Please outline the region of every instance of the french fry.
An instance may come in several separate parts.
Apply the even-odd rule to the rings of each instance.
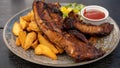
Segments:
[[[26,31],[20,31],[18,37],[23,48],[25,42],[26,36]]]
[[[20,24],[23,30],[24,29],[28,26],[29,23],[25,20],[24,21],[23,17],[20,17]]]
[[[34,49],[38,46],[38,39],[36,40],[32,43],[31,47]]]
[[[26,29],[29,31],[32,31],[39,32],[40,30],[35,21],[33,21],[28,25],[30,26]]]
[[[18,36],[20,31],[22,31],[22,29],[21,25],[17,22],[15,22],[13,26],[12,31],[14,35]]]
[[[36,33],[35,32],[31,32],[27,34],[25,41],[25,45],[22,47],[26,50],[29,49],[32,44],[35,39],[36,41]]]
[[[19,38],[20,37],[17,37],[15,43],[18,47],[19,46],[21,45]]]
[[[54,60],[58,59],[57,58],[56,54],[47,46],[46,46],[43,44],[39,44],[35,49],[35,54],[38,55],[44,55],[49,57]]]
[[[38,34],[38,39],[40,43],[46,45],[44,46],[48,46],[56,55],[58,52],[58,51],[53,44],[52,44],[42,36],[40,32]]]

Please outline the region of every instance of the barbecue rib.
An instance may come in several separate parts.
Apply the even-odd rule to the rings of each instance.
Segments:
[[[88,24],[77,22],[73,24],[75,25],[74,26],[83,33],[91,35],[100,35],[98,36],[102,35],[106,35],[110,34],[113,29],[113,25],[109,23],[104,23],[100,25],[95,25],[97,26],[89,24]]]
[[[80,20],[77,14],[76,14],[72,12],[70,12],[68,17],[65,19],[65,23],[64,26],[66,29],[75,28],[79,30],[83,33],[91,35],[97,35],[102,36],[110,34],[110,33],[113,29],[114,25],[113,27],[113,24],[108,23],[104,23],[100,25],[99,25],[85,24],[84,22],[80,21]],[[69,27],[68,28],[68,26],[69,26]]]
[[[63,20],[62,15],[59,9],[59,5],[55,4],[51,4],[40,1],[37,1],[35,0],[33,4],[33,9],[35,16],[36,22],[38,25],[40,29],[52,43],[56,44],[58,47],[63,48],[66,52],[66,53],[77,61],[82,61],[94,59],[99,57],[103,55],[105,53],[102,50],[98,49],[97,49],[93,46],[85,43],[79,40],[72,35],[72,34],[62,31],[63,25]]]
[[[89,44],[89,42],[85,36],[86,35],[84,35],[77,30],[68,30],[69,33],[73,35],[77,38],[85,43]]]

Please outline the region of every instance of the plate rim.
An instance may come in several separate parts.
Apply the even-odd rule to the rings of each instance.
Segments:
[[[30,59],[28,59],[24,57],[23,57],[15,52],[14,53],[14,49],[13,51],[12,49],[9,45],[5,37],[5,32],[7,31],[5,31],[7,27],[7,26],[13,18],[14,18],[18,15],[32,8],[30,7],[25,9],[24,9],[21,11],[20,11],[11,17],[9,19],[6,23],[3,30],[3,37],[5,44],[11,52],[12,52],[19,57],[30,62],[41,65],[55,67],[70,67],[83,65],[92,63],[97,61],[103,58],[104,58],[113,52],[118,45],[120,38],[120,36],[119,37],[117,41],[115,42],[118,42],[113,45],[115,45],[114,48],[110,49],[112,50],[110,51],[104,55],[98,58],[85,62],[81,63],[77,63],[71,64],[72,63],[68,64],[55,64],[45,63],[39,62],[39,63],[34,61]],[[119,26],[117,24],[114,20],[110,17],[115,23],[114,23],[117,27],[119,29],[118,32],[119,30],[118,35],[120,35],[120,32]],[[64,4],[64,3],[60,3],[63,4]],[[66,4],[67,3],[65,3],[65,4]]]

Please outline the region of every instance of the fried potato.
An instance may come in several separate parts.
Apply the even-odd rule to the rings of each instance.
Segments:
[[[32,31],[30,27],[27,27],[27,31]]]
[[[34,49],[38,46],[38,39],[36,40],[32,43],[31,47]]]
[[[24,46],[24,45],[26,37],[26,31],[20,31],[18,37],[22,46],[23,48]]]
[[[20,24],[23,30],[24,29],[28,26],[29,23],[25,20],[24,21],[23,17],[20,17]]]
[[[36,41],[36,33],[35,32],[31,32],[27,34],[25,41],[25,45],[22,47],[26,50],[29,49],[32,44],[34,41],[35,39]]]
[[[56,46],[54,46],[49,40],[48,41],[46,37],[42,35],[42,33],[39,28],[35,21],[34,16],[34,15],[33,11],[32,11],[27,14],[28,15],[22,16],[20,18],[20,24],[19,22],[15,22],[12,29],[13,34],[17,36],[15,42],[16,46],[21,46],[24,50],[28,50],[31,46],[32,50],[33,48],[36,55],[43,55],[49,57],[54,60],[58,59],[57,58],[57,55],[55,55],[59,53],[60,54],[64,52],[64,50]]]
[[[47,46],[46,46],[43,44],[39,44],[35,49],[35,54],[40,55],[44,55],[49,57],[54,60],[58,59],[57,58],[56,54]]]
[[[33,14],[33,9],[32,11],[27,14],[28,15],[23,16],[23,19],[27,21],[28,22],[29,22],[31,21],[31,17],[35,14]]]
[[[20,37],[17,37],[15,43],[18,47],[19,46],[21,45],[19,38]]]
[[[58,51],[53,44],[52,44],[42,36],[40,32],[38,34],[38,39],[40,43],[46,45],[44,46],[48,46],[56,55],[58,52]]]
[[[28,31],[32,31],[39,32],[40,30],[35,21],[32,21],[29,25],[27,29]]]
[[[13,26],[12,31],[14,35],[18,36],[20,31],[22,31],[22,29],[21,25],[17,22],[15,22]]]
[[[65,51],[57,46],[55,46],[57,49],[60,55],[61,54]]]

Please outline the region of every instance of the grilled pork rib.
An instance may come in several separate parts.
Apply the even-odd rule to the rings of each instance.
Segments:
[[[70,12],[69,15],[65,20],[65,25],[64,23],[65,28],[69,29],[74,28],[78,29],[79,30],[83,33],[91,35],[95,35],[104,36],[110,34],[113,29],[114,25],[113,27],[113,24],[108,23],[104,23],[100,25],[97,25],[87,24],[81,21],[80,20],[77,14],[76,14],[72,12]],[[69,27],[68,28],[68,26],[69,26]]]
[[[41,1],[37,1],[35,0],[33,4],[33,9],[35,16],[36,23],[37,23],[40,29],[52,43],[56,44],[57,46],[65,50],[67,54],[73,58],[77,61],[82,61],[94,59],[99,57],[103,55],[105,53],[102,50],[98,49],[97,49],[93,46],[89,44],[87,44],[79,40],[71,34],[64,31],[62,31],[63,25],[63,19],[61,13],[59,9],[59,7],[55,7],[59,5],[54,4],[49,4]]]
[[[83,33],[91,35],[100,35],[98,36],[102,35],[106,35],[110,34],[113,29],[113,25],[108,23],[104,23],[100,25],[95,25],[97,26],[92,25],[88,24],[90,25],[83,23],[77,22],[73,24],[75,25],[74,26]]]
[[[85,43],[88,43],[89,45],[89,42],[85,36],[85,35],[81,33],[77,30],[73,29],[75,30],[70,30],[66,31],[73,35],[77,38]]]

